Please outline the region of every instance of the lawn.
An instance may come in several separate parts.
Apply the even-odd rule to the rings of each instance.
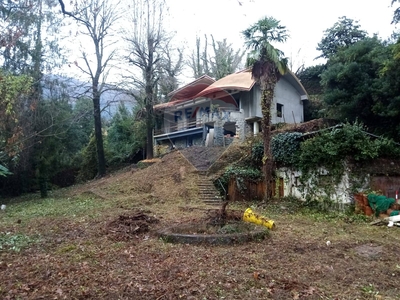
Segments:
[[[248,207],[275,220],[276,228],[266,240],[237,245],[214,246],[204,245],[170,244],[159,238],[156,233],[159,229],[182,223],[194,222],[204,217],[206,207],[197,199],[196,174],[186,160],[173,153],[145,169],[122,170],[105,178],[69,188],[51,192],[49,198],[42,200],[35,194],[7,200],[7,209],[0,213],[0,298],[5,299],[232,299],[400,299],[400,229],[369,225],[369,219],[343,213],[322,213],[305,208],[293,199],[276,200],[270,203],[232,203],[228,208],[243,211]],[[134,227],[120,216],[134,216],[140,213],[147,216],[154,222],[148,222],[146,227]],[[195,207],[204,209],[189,209]]]

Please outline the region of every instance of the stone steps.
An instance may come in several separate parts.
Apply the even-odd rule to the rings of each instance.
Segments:
[[[212,181],[207,177],[206,172],[202,171],[199,171],[198,175],[199,175],[198,181],[199,193],[199,198],[205,203],[211,205],[222,205],[223,201],[222,197],[220,196],[219,192],[215,187]]]

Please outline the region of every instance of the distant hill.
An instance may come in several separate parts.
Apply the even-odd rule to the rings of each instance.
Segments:
[[[42,82],[43,94],[44,98],[58,98],[63,97],[68,98],[72,105],[74,105],[75,101],[80,98],[91,98],[91,84],[87,82],[83,82],[76,79],[57,75],[44,75]],[[106,85],[101,96],[100,102],[102,110],[102,117],[107,119],[112,117],[117,111],[120,103],[124,103],[128,109],[135,107],[137,103],[136,99],[132,96],[132,92],[117,87],[112,85]],[[133,93],[137,93],[135,90]]]

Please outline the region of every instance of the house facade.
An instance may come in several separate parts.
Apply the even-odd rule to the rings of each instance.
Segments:
[[[249,135],[255,135],[260,132],[262,115],[261,110],[261,90],[259,85],[252,79],[250,70],[231,74],[217,81],[205,75],[170,94],[171,100],[167,103],[159,104],[154,107],[158,121],[155,129],[154,140],[156,146],[183,148],[194,145],[217,146],[227,146],[236,138],[242,140]],[[273,124],[280,123],[300,123],[304,121],[304,101],[308,101],[308,96],[303,86],[292,72],[288,72],[276,84],[271,113]]]

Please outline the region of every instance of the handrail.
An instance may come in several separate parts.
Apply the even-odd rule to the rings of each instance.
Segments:
[[[219,183],[224,191],[224,199],[226,202],[227,198],[227,192],[220,180],[221,179],[217,179]]]
[[[208,111],[210,112],[204,113],[200,119],[190,119],[193,121],[189,121],[187,118],[186,121],[180,120],[182,121],[178,123],[170,121],[170,126],[164,127],[164,124],[161,129],[156,129],[155,131],[155,135],[159,135],[162,134],[175,132],[189,129],[191,128],[200,127],[204,125],[203,121],[207,122],[211,120],[216,112]],[[221,112],[240,112],[240,109],[236,108],[228,108],[221,107],[216,111]],[[205,121],[203,117],[207,117]]]
[[[167,128],[156,129],[155,131],[155,135],[159,135],[160,134],[176,132],[193,128],[197,128],[202,126],[204,124],[200,121],[196,120],[182,124],[179,124],[173,125],[169,127],[169,132],[165,132],[165,129]],[[178,127],[183,126],[180,128]]]

